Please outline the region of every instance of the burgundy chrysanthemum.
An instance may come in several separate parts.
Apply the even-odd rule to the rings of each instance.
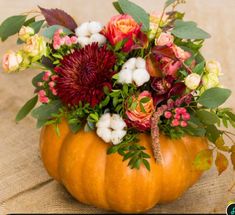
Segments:
[[[60,66],[55,69],[59,76],[56,84],[58,95],[65,104],[70,105],[78,105],[80,101],[84,104],[85,103],[89,103],[93,107],[101,101],[104,97],[104,91],[103,89],[106,85],[110,90],[112,87],[111,78],[114,73],[112,69],[115,64],[116,60],[114,53],[106,49],[108,48],[105,46],[99,48],[97,43],[95,43],[86,46],[79,50],[75,50],[73,53],[66,56],[64,58],[61,62],[61,66]]]

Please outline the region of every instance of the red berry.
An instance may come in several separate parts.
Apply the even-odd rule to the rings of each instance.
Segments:
[[[174,117],[175,119],[180,120],[181,116],[180,114],[175,114]]]
[[[164,114],[164,115],[166,119],[170,119],[172,117],[172,113],[168,111],[167,110]]]
[[[183,120],[187,120],[186,121],[190,120],[190,114],[188,113],[184,113],[182,116]]]
[[[179,126],[179,120],[175,119],[174,119],[171,124],[173,127]]]
[[[188,123],[185,121],[181,121],[181,127],[187,127]]]

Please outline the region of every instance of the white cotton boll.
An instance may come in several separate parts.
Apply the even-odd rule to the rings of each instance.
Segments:
[[[95,34],[100,32],[101,31],[103,27],[101,23],[94,21],[93,21],[89,23],[88,28],[88,29],[91,34]]]
[[[133,83],[132,82],[132,72],[133,74],[132,70],[128,69],[124,69],[119,72],[118,82],[124,84],[124,83],[129,84]]]
[[[82,23],[78,28],[76,28],[75,32],[78,37],[90,36],[90,33],[88,28],[89,24],[88,22],[84,22],[86,23]]]
[[[106,37],[104,35],[97,33],[93,34],[90,38],[90,43],[94,42],[98,42],[99,45],[101,45],[105,44],[106,40]]]
[[[139,57],[136,59],[136,68],[141,69],[145,69],[146,67],[146,62],[143,58]]]
[[[121,115],[115,114],[113,114],[111,118],[111,122],[110,127],[115,130],[121,130],[125,128],[126,127],[126,123],[125,122],[120,116]]]
[[[150,80],[150,76],[148,72],[146,71],[148,70],[142,69],[136,69],[133,73],[133,80],[136,84],[138,86],[142,86],[142,85]]]
[[[113,132],[112,130],[111,137],[111,142],[115,145],[119,144],[119,142],[120,144],[123,138],[126,134],[126,131],[124,130],[114,130]]]
[[[101,128],[109,128],[111,123],[111,117],[110,113],[106,113],[102,115],[96,125],[96,127]]]
[[[123,64],[122,69],[126,69],[135,70],[136,68],[136,58],[131,58]]]
[[[78,41],[79,44],[83,47],[89,44],[90,44],[90,38],[86,37],[78,37],[77,41]]]
[[[111,142],[112,134],[112,132],[110,128],[98,128],[96,132],[97,132],[97,135],[107,143]]]

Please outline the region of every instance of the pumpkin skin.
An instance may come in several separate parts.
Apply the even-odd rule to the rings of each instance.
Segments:
[[[127,165],[128,161],[122,161],[123,157],[116,153],[109,155],[106,154],[107,150],[110,145],[104,142],[93,132],[87,132],[81,131],[76,134],[72,134],[69,130],[67,123],[64,121],[59,125],[60,131],[60,136],[57,135],[53,126],[49,125],[43,128],[41,132],[40,143],[41,157],[48,174],[64,185],[71,195],[81,202],[101,208],[126,213],[143,212],[153,207],[158,203],[164,203],[172,201],[179,197],[191,186],[198,180],[202,173],[194,169],[192,163],[197,153],[204,149],[208,148],[207,140],[205,138],[186,136],[178,140],[174,140],[160,134],[160,140],[162,159],[162,164],[156,163],[152,153],[150,136],[145,134],[140,134],[140,144],[146,147],[146,153],[152,156],[149,160],[151,171],[149,171],[142,165],[139,170],[135,169],[130,169]]]

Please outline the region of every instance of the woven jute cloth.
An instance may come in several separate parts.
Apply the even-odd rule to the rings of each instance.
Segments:
[[[14,123],[15,114],[19,109],[33,94],[33,89],[31,85],[31,78],[36,75],[38,71],[26,71],[19,74],[12,74],[8,75],[1,72],[0,75],[0,214],[15,213],[78,213],[82,214],[103,213],[111,213],[96,208],[79,203],[66,191],[64,187],[49,177],[43,167],[39,154],[39,148],[38,143],[40,131],[35,128],[35,120],[29,116],[19,124]],[[182,7],[186,12],[188,20],[195,20],[201,27],[205,29],[213,35],[212,39],[206,42],[204,53],[206,57],[220,60],[223,68],[224,75],[221,80],[224,86],[232,89],[233,95],[226,105],[235,108],[235,77],[234,73],[235,63],[234,59],[235,41],[235,21],[235,0],[227,0],[222,2],[219,0],[190,0],[188,4]],[[164,205],[158,205],[148,212],[153,213],[224,213],[227,205],[230,200],[235,201],[235,188],[230,190],[235,181],[235,175],[231,167],[219,177],[214,166],[211,170],[205,173],[198,183],[191,188],[179,199],[172,203]],[[98,20],[104,23],[108,21],[115,12],[109,0],[92,0],[88,1],[82,0],[55,0],[51,1],[39,0],[10,0],[0,0],[0,22],[6,17],[29,10],[39,5],[46,7],[57,7],[62,8],[74,16],[78,22],[82,22],[86,20]],[[164,1],[148,0],[143,1],[139,0],[133,0],[148,11],[161,10]],[[2,56],[5,50],[12,49],[16,50],[15,37],[9,39],[6,43],[0,43],[0,55]]]

